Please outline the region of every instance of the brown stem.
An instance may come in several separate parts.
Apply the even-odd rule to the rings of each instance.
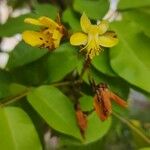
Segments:
[[[5,102],[0,103],[0,107],[2,107],[10,104],[17,101],[18,100],[24,97],[28,94],[29,90],[30,89],[26,89],[26,90],[12,97],[7,97],[9,98],[2,100]]]
[[[27,88],[27,89],[18,94],[14,96],[3,99],[1,103],[0,102],[0,107],[2,107],[10,104],[19,100],[27,95],[31,90],[31,88]],[[56,86],[56,87],[60,86],[64,86],[72,84],[78,84],[82,82],[79,80],[77,80],[73,82],[71,81],[67,81],[63,82],[55,83],[50,84],[49,86]]]
[[[91,62],[91,59],[88,57],[85,61],[85,62],[82,69],[80,76],[80,78],[81,80],[83,76],[86,71],[90,66]]]

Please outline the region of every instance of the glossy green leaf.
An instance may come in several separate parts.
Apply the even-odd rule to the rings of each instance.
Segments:
[[[9,86],[10,94],[13,95],[19,94],[25,91],[27,91],[27,87],[26,87],[23,85],[15,83],[11,83]]]
[[[69,145],[69,141],[66,141],[66,144],[63,139],[63,142],[61,139],[60,142],[62,142],[62,147],[60,144],[60,150],[78,150],[76,149],[81,150],[92,150],[103,149],[101,141],[102,141],[100,138],[99,140],[95,142],[95,141],[86,145],[85,144],[79,145],[74,145],[70,143]]]
[[[138,25],[133,22],[117,22],[112,24],[112,29],[116,31],[119,39],[119,43],[114,47],[110,50],[111,65],[114,71],[120,76],[126,80],[130,83],[148,92],[150,92],[150,63],[149,59],[150,53],[149,49],[150,45],[150,39],[140,32],[139,27]],[[127,30],[131,30],[128,33]]]
[[[36,15],[36,16],[41,17],[41,16],[45,16],[49,17],[53,19],[57,19],[56,18],[59,11],[58,8],[53,5],[49,4],[39,4],[35,5],[34,11]]]
[[[1,25],[0,26],[0,37],[7,36],[13,36],[15,34],[23,32],[23,31],[28,29],[29,30],[37,29],[37,28],[28,24],[24,23],[24,19],[31,16],[31,14],[25,14],[27,15],[22,15],[18,17],[8,19],[8,20],[5,24]]]
[[[150,21],[148,21],[150,17],[150,14],[149,14],[141,9],[137,10],[125,11],[123,14],[124,19],[134,21],[138,24],[139,24],[139,27],[140,25],[142,32],[143,30],[145,34],[150,37]]]
[[[119,114],[123,116],[128,116],[129,114],[129,108],[125,108],[120,106],[120,105],[113,101],[111,101],[112,103],[112,107],[113,111],[118,113]]]
[[[94,109],[93,102],[93,97],[85,95],[83,96],[79,99],[80,106],[83,112],[84,111],[92,111],[90,110]]]
[[[0,99],[5,97],[9,95],[9,85],[11,82],[11,76],[8,72],[0,70]]]
[[[150,6],[150,0],[133,0],[131,3],[131,0],[120,0],[119,3],[118,8],[121,9],[137,8],[142,7]]]
[[[80,55],[79,53],[78,58],[78,62],[76,70],[77,70],[78,74],[81,74],[85,61],[86,60],[84,55]]]
[[[74,10],[80,13],[81,15],[84,11],[86,13],[89,18],[94,19],[102,19],[104,15],[105,15],[109,8],[109,4],[108,0],[74,0],[74,5],[73,3]]]
[[[76,68],[78,61],[77,55],[77,51],[75,47],[72,46],[68,43],[66,43],[62,45],[49,55],[48,62],[49,77],[49,81],[52,82],[53,82],[63,79],[65,76]]]
[[[65,134],[70,135],[78,139],[82,139],[81,138],[80,132],[76,123],[75,113],[73,105],[66,96],[61,93],[57,88],[50,86],[42,86],[38,88],[29,93],[28,97],[27,98],[29,102],[33,107],[43,118],[52,128],[60,132]]]
[[[98,141],[100,139],[105,135],[106,135],[110,128],[111,124],[111,117],[109,118],[105,121],[101,121],[97,115],[95,111],[91,113],[87,118],[88,122],[88,126],[86,130],[85,131],[85,137],[82,142],[78,142],[73,139],[68,137],[60,136],[61,144],[61,145],[65,144],[63,145],[72,145],[73,149],[75,145],[76,146],[86,146],[93,143],[94,142]],[[76,149],[80,149],[80,147],[76,147]]]
[[[107,49],[102,52],[92,60],[92,64],[95,68],[101,72],[110,76],[116,76],[116,75],[112,69],[110,65],[110,61],[108,49]]]
[[[111,123],[111,118],[109,118],[105,121],[101,121],[97,115],[96,112],[93,112],[90,116],[89,114],[88,121],[88,126],[86,131],[85,132],[85,136],[86,140],[85,140],[84,144],[86,144],[96,141],[104,136],[108,131],[110,127]]]
[[[41,49],[36,47],[32,47],[23,42],[20,42],[14,49],[10,54],[10,56],[7,66],[7,68],[11,68],[10,69],[25,65],[26,64],[30,63],[36,60],[45,55],[48,51],[47,49]]]
[[[150,8],[149,10],[150,7],[143,7],[145,8],[141,8],[139,9],[145,13],[146,13],[150,15]]]
[[[2,150],[42,150],[42,147],[36,131],[34,126],[32,122],[28,116],[22,109],[15,107],[7,107],[3,108],[0,108],[0,148]]]
[[[80,22],[79,18],[77,18],[76,14],[69,8],[67,9],[63,12],[63,19],[62,17],[63,22],[67,23],[71,28],[73,31],[79,31],[80,29]]]
[[[140,148],[139,150],[150,150],[150,147],[142,147],[144,148]]]
[[[47,55],[44,56],[37,60],[33,62],[20,67],[14,68],[10,70],[13,80],[13,82],[14,82],[25,85],[30,86],[36,86],[41,84],[46,81],[48,77],[47,60]]]
[[[18,33],[21,33],[26,30],[37,30],[39,27],[25,23],[24,24],[24,19],[29,17],[38,18],[42,16],[46,16],[52,18],[52,19],[56,19],[57,13],[58,13],[58,9],[55,7],[49,4],[39,4],[41,5],[36,5],[34,9],[34,13],[30,13],[25,15],[22,15],[18,17],[13,18],[9,18],[7,22],[5,24],[1,25],[0,26],[0,37],[7,36],[11,36]]]

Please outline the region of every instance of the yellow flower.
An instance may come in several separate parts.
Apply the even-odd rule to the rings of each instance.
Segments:
[[[41,27],[40,30],[41,31],[27,31],[23,32],[22,37],[24,41],[28,44],[32,46],[36,46],[46,48],[50,49],[49,50],[59,47],[60,42],[63,36],[64,36],[65,30],[64,26],[62,24],[58,23],[47,17],[44,16],[37,19],[29,18],[27,18],[23,21],[26,23],[27,23],[39,26]]]
[[[81,51],[86,49],[87,51],[87,58],[88,56],[91,60],[95,55],[97,55],[102,51],[103,47],[112,47],[118,43],[118,38],[117,40],[116,35],[115,33],[111,31],[107,31],[109,26],[108,27],[108,22],[105,20],[101,21],[98,25],[93,25],[88,18],[85,13],[83,13],[80,20],[81,27],[83,32],[78,32],[73,34],[70,39],[70,43],[73,45],[84,45],[84,46],[81,50]]]

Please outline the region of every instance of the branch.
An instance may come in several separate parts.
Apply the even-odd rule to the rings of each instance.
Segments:
[[[8,105],[17,101],[26,96],[27,96],[27,95],[31,90],[33,88],[27,88],[27,89],[14,96],[8,97],[2,100],[1,104],[0,102],[0,107],[2,107]],[[79,84],[82,82],[79,80],[75,80],[77,81],[69,81],[61,82],[53,83],[47,86],[55,86],[56,87],[69,85],[74,84]]]

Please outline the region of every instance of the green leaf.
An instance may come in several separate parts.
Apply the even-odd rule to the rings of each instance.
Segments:
[[[19,83],[24,85],[31,86],[36,86],[41,84],[46,81],[47,81],[48,77],[47,60],[47,55],[44,56],[36,61],[33,62],[29,64],[19,67],[15,68],[11,70],[10,70],[13,80],[13,82]]]
[[[113,111],[118,113],[119,114],[123,116],[128,116],[129,114],[129,109],[127,108],[121,107],[120,105],[113,101],[111,101],[112,103],[112,107]]]
[[[15,107],[7,107],[3,108],[0,108],[0,148],[2,150],[42,150],[42,147],[36,131],[34,126],[32,122],[28,116],[22,109]]]
[[[84,143],[84,144],[88,144],[92,142],[96,141],[104,136],[108,131],[111,125],[111,118],[109,118],[105,121],[101,121],[97,115],[96,112],[93,112],[90,116],[89,114],[88,121],[88,126],[85,132],[85,139],[86,139]]]
[[[67,9],[63,12],[63,19],[62,17],[63,22],[68,23],[72,30],[75,31],[79,31],[80,29],[80,24],[79,20],[73,11],[69,8]]]
[[[126,80],[130,83],[148,92],[150,92],[150,67],[150,63],[149,59],[150,53],[149,49],[150,45],[150,39],[143,34],[139,31],[139,26],[133,22],[117,22],[112,24],[112,30],[116,30],[119,40],[119,42],[117,46],[113,47],[110,51],[111,65],[114,71],[120,76]],[[131,30],[128,33],[127,30]]]
[[[42,86],[38,88],[29,93],[29,94],[27,98],[29,102],[33,107],[43,118],[52,128],[60,132],[65,134],[70,135],[78,139],[82,139],[81,138],[80,132],[76,123],[75,112],[72,104],[67,97],[56,88],[51,86]]]
[[[99,147],[99,149],[103,149],[101,139],[95,142],[87,144],[88,145],[81,144],[83,145],[74,145],[70,143],[71,144],[67,143],[70,141],[66,141],[66,143],[60,139],[60,142],[62,142],[62,146],[60,146],[60,150],[78,150],[76,149],[81,150],[97,150]]]
[[[27,89],[28,88],[23,85],[15,83],[11,83],[9,86],[10,94],[12,95],[16,95],[21,93],[27,90]]]
[[[81,74],[83,67],[85,63],[85,56],[84,55],[80,55],[79,53],[78,58],[78,62],[76,70],[78,73],[79,74]]]
[[[142,147],[144,148],[140,148],[139,150],[150,150],[150,147]]]
[[[108,49],[104,50],[104,51],[99,54],[101,55],[96,56],[92,61],[92,65],[99,71],[107,75],[112,76],[116,76],[116,75],[112,69],[110,65],[110,61]]]
[[[78,60],[77,56],[77,52],[76,48],[72,46],[68,43],[66,43],[62,45],[49,55],[48,62],[49,77],[49,81],[52,82],[54,82],[62,79],[69,73],[74,70],[77,66]]]
[[[9,18],[7,22],[5,24],[1,25],[0,26],[0,37],[7,36],[11,36],[18,33],[21,33],[26,30],[35,30],[39,29],[39,27],[34,25],[29,25],[31,24],[24,23],[24,19],[29,17],[38,18],[42,16],[46,16],[52,18],[52,19],[56,19],[57,13],[58,13],[58,9],[55,7],[49,4],[40,4],[35,6],[35,10],[34,12],[36,13],[31,13],[24,15],[22,15],[18,17],[13,18]],[[15,26],[14,24],[15,22]]]
[[[31,16],[31,14],[25,14],[27,15],[22,15],[18,17],[8,19],[8,20],[5,24],[1,25],[0,26],[0,37],[7,36],[13,36],[15,34],[23,32],[23,31],[28,29],[29,30],[37,29],[37,28],[28,24],[24,23],[24,19]]]
[[[102,19],[104,15],[105,15],[109,8],[109,4],[108,0],[74,0],[74,5],[73,3],[74,10],[80,13],[81,15],[84,11],[88,17],[92,19]]]
[[[41,49],[36,47],[32,47],[23,42],[20,42],[10,54],[10,56],[7,66],[7,68],[11,69],[14,68],[25,65],[26,64],[30,63],[36,60],[45,55],[48,51],[47,49]]]
[[[83,112],[84,111],[91,111],[93,108],[93,97],[85,95],[83,96],[79,99],[80,106]]]
[[[150,1],[148,0],[135,0],[131,2],[131,0],[120,0],[119,3],[118,8],[121,9],[125,9],[136,8],[150,6]]]
[[[111,117],[109,118],[105,121],[101,121],[97,115],[95,111],[93,112],[87,117],[88,121],[88,126],[86,130],[85,131],[85,137],[83,141],[81,142],[80,143],[71,138],[63,136],[60,136],[61,144],[62,145],[64,144],[65,146],[70,145],[73,147],[76,146],[87,146],[92,143],[97,141],[103,137],[109,130],[111,125]],[[83,149],[80,147],[76,147],[76,149],[81,149],[79,148]]]
[[[140,25],[142,32],[143,30],[145,34],[150,37],[150,27],[149,29],[150,25],[150,21],[148,21],[150,17],[150,14],[146,13],[148,12],[143,12],[145,11],[138,9],[140,10],[125,11],[123,14],[124,19],[132,21],[135,21],[138,25],[139,23],[139,27]]]
[[[59,11],[58,8],[53,5],[47,4],[39,4],[35,5],[35,6],[34,10],[35,8],[35,13],[38,17],[45,16],[49,17],[53,19],[57,19],[56,18]]]
[[[8,72],[0,70],[0,99],[5,97],[9,95],[9,85],[11,82],[11,76]]]

